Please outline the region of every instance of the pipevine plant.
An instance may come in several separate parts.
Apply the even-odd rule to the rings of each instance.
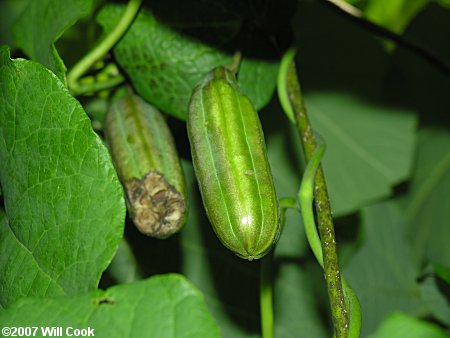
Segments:
[[[425,60],[430,69],[448,74],[448,64],[427,48],[401,35],[408,18],[398,16],[399,24],[383,27],[377,9],[376,0],[357,2],[359,9],[342,0],[308,2],[267,0],[144,1],[47,0],[24,2],[7,1],[1,4],[3,19],[0,52],[0,272],[0,322],[3,335],[35,336],[61,333],[105,337],[182,337],[186,338],[257,337],[357,338],[361,336],[397,338],[400,331],[440,338],[447,337],[450,309],[444,301],[449,277],[447,242],[439,246],[420,221],[432,214],[425,200],[445,200],[450,149],[448,134],[434,138],[426,133],[416,140],[417,119],[413,113],[366,101],[374,100],[387,80],[379,75],[391,71],[388,67],[381,69],[396,48],[365,35],[365,29],[393,42]],[[410,191],[403,196],[392,187],[411,179]],[[448,229],[435,219],[433,231],[448,239]],[[341,12],[362,30],[355,34],[340,17]],[[425,175],[424,163],[436,162],[432,175]],[[393,56],[392,74],[401,74],[402,61],[397,67]],[[341,34],[322,42],[334,27]],[[412,171],[416,149],[418,154],[417,174]],[[355,45],[360,49],[355,57],[351,54]],[[373,63],[360,64],[370,57]],[[325,29],[316,22],[327,22]]]

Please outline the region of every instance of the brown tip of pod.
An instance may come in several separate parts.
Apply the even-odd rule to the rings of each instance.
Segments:
[[[163,175],[156,171],[150,171],[140,180],[134,178],[125,182],[125,187],[130,207],[131,216],[136,226],[141,233],[153,237],[162,239],[166,238],[180,230],[184,220],[185,204],[183,195],[167,182]]]

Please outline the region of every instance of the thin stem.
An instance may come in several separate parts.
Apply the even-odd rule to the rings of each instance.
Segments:
[[[432,66],[442,71],[446,76],[450,76],[450,65],[440,58],[427,48],[415,42],[384,27],[378,25],[367,19],[359,9],[342,0],[322,0],[328,5],[346,16],[357,24],[366,29],[381,37],[388,39],[420,56]]]
[[[273,338],[274,336],[273,304],[272,285],[272,264],[273,260],[274,250],[271,250],[266,256],[261,259],[260,274],[260,304],[261,324],[262,338]]]
[[[316,209],[318,218],[318,226],[320,235],[323,258],[324,273],[327,286],[335,332],[338,338],[342,338],[347,337],[349,320],[345,302],[340,273],[333,222],[326,183],[321,164],[317,170],[314,187]],[[298,130],[307,163],[311,158],[317,144],[306,110],[296,71],[295,63],[291,62],[287,75],[287,90],[290,101],[294,110]]]
[[[73,95],[76,96],[82,95],[88,93],[92,93],[112,88],[124,82],[124,77],[120,75],[116,75],[118,76],[101,81],[89,83],[83,83],[81,79],[80,83],[76,86],[77,90],[72,92]]]
[[[93,49],[74,65],[67,75],[67,82],[71,90],[75,92],[79,91],[78,88],[78,79],[84,74],[99,60],[105,56],[108,52],[121,38],[130,26],[139,10],[142,0],[130,0],[120,20],[113,30],[106,36],[106,38]]]
[[[274,253],[275,249],[272,249],[266,256],[261,259],[260,272],[260,314],[262,338],[273,338],[274,336],[273,302],[273,295],[272,266]],[[280,210],[280,219],[281,233],[284,229],[286,209],[290,208],[297,209],[296,199],[286,197],[279,200]]]

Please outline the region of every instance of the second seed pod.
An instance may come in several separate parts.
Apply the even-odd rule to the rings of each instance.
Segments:
[[[165,120],[158,110],[135,95],[128,95],[112,105],[106,116],[105,127],[106,137],[114,163],[126,192],[130,215],[139,231],[149,236],[159,238],[166,238],[180,230],[185,221],[186,204],[185,199],[186,193],[183,173],[173,139]]]
[[[270,250],[277,240],[280,231],[278,205],[271,173],[266,153],[264,138],[258,115],[248,97],[243,94],[237,84],[233,73],[224,67],[218,67],[211,71],[199,85],[194,89],[189,107],[188,124],[188,132],[195,171],[206,211],[215,232],[225,246],[241,257],[250,260],[262,257]]]

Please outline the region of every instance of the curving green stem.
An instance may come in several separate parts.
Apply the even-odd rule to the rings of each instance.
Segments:
[[[296,51],[294,48],[287,50],[281,61],[279,70],[278,74],[277,85],[277,93],[282,107],[284,112],[291,122],[291,123],[296,124],[295,115],[291,103],[289,99],[287,87],[287,76],[289,69],[290,65],[295,57]]]
[[[306,167],[298,194],[298,200],[300,205],[300,209],[307,239],[316,258],[323,270],[324,266],[323,261],[323,256],[320,238],[317,232],[315,224],[313,208],[313,198],[314,181],[316,173],[326,149],[326,146],[324,142],[320,142],[316,148]]]
[[[115,27],[106,37],[106,38],[74,65],[67,75],[67,82],[70,90],[76,93],[78,92],[78,79],[94,65],[98,61],[105,56],[108,52],[121,38],[127,30],[133,21],[141,5],[142,0],[130,0],[120,20]]]
[[[303,176],[298,196],[302,218],[307,238],[310,246],[320,266],[324,268],[321,243],[314,220],[313,201],[313,194],[315,177],[326,148],[325,143],[319,139],[317,146],[312,155],[308,163]],[[349,314],[349,324],[347,338],[356,338],[360,336],[361,320],[360,304],[355,294],[346,280],[342,276],[342,283],[345,300]]]

